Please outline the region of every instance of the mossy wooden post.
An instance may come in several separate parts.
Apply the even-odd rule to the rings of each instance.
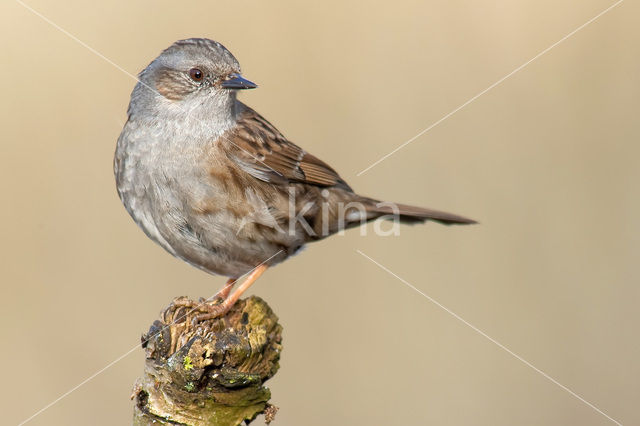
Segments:
[[[146,355],[144,375],[136,381],[132,397],[135,401],[133,424],[137,426],[162,424],[198,426],[205,425],[234,426],[251,421],[264,412],[267,423],[272,420],[277,408],[268,403],[271,396],[269,389],[263,386],[264,382],[275,374],[279,367],[282,328],[278,323],[278,318],[262,299],[253,296],[238,302],[224,317],[206,321],[193,326],[191,321],[194,315],[189,308],[177,307],[172,303],[151,326],[148,334],[142,337]]]

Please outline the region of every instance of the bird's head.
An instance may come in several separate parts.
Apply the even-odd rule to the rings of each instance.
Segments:
[[[237,90],[256,88],[255,84],[241,77],[240,65],[234,56],[221,44],[212,40],[199,38],[193,38],[177,41],[165,50],[140,73],[138,83],[132,94],[132,109],[153,111],[164,106],[175,111],[185,110],[191,112],[199,108],[205,108],[210,112],[232,107]]]

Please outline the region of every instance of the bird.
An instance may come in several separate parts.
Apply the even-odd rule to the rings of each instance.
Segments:
[[[433,221],[448,225],[477,223],[473,220],[455,214],[402,204],[384,202],[357,194],[331,166],[287,139],[278,129],[254,110],[237,99],[238,91],[257,88],[256,84],[243,77],[238,60],[221,43],[205,38],[190,38],[174,42],[140,72],[127,109],[127,120],[117,141],[114,159],[114,172],[118,194],[127,211],[148,237],[174,256],[210,274],[226,276],[228,280],[215,297],[198,306],[198,322],[224,315],[253,283],[268,269],[296,254],[307,244],[378,218],[412,224]],[[231,292],[241,278],[245,279]]]

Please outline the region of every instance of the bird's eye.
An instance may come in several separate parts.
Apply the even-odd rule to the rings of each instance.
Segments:
[[[189,72],[189,77],[190,75],[191,79],[197,82],[203,81],[202,80],[204,75],[202,71],[200,69],[196,68],[192,68]]]

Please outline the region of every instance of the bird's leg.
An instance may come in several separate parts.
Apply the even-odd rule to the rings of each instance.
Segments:
[[[233,287],[237,281],[237,278],[229,278],[228,280],[222,289],[217,293],[215,297],[218,298],[222,299],[224,301],[229,295]]]
[[[232,307],[241,296],[265,271],[268,266],[263,264],[255,268],[230,296],[229,293],[233,285],[228,282],[222,290],[221,293],[226,290],[226,296],[222,303],[214,305],[210,304],[203,305],[200,310],[206,309],[207,313],[199,315],[194,319],[198,322],[215,318],[224,315]]]
[[[173,302],[174,317],[178,319],[186,318],[186,321],[189,325],[192,321],[190,319],[193,313],[197,323],[197,317],[194,313],[199,312],[210,313],[209,303],[214,303],[219,300],[218,304],[221,303],[228,298],[229,294],[237,280],[236,278],[229,278],[225,285],[213,296],[210,302],[201,298],[198,302],[182,297],[175,300]]]

